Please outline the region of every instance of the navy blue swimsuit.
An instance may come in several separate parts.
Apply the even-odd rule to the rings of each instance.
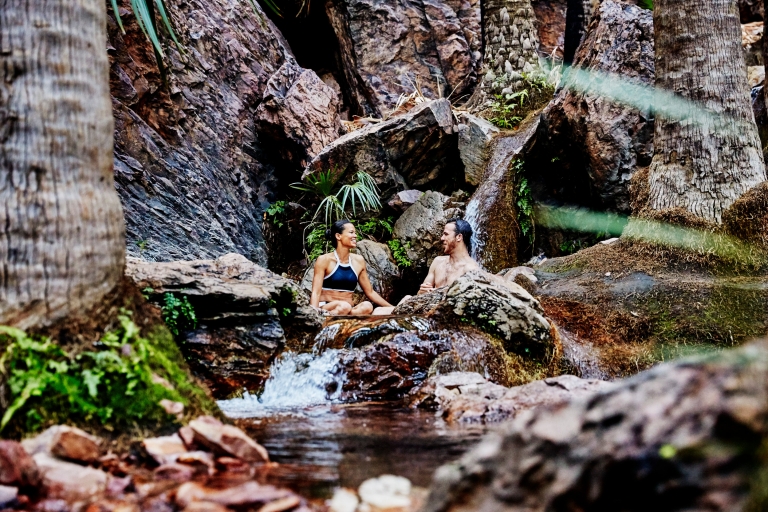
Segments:
[[[327,276],[323,280],[322,290],[327,290],[352,292],[356,289],[358,282],[358,276],[351,264],[351,255],[348,263],[343,265],[340,261],[336,251],[333,252],[337,262],[335,269]]]

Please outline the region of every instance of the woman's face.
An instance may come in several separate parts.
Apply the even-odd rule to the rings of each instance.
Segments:
[[[343,232],[340,234],[336,234],[336,237],[339,244],[343,246],[351,249],[356,247],[356,240],[357,240],[355,228],[353,224],[349,223],[344,225]]]

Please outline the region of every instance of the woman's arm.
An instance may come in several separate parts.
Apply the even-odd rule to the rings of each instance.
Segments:
[[[312,289],[310,301],[310,305],[318,309],[322,290],[322,285],[325,274],[325,269],[326,265],[324,256],[320,256],[316,261],[314,267],[314,274],[312,284]]]
[[[392,307],[392,304],[388,303],[382,296],[373,289],[368,276],[366,263],[361,256],[362,264],[362,268],[358,273],[358,279],[360,286],[367,297],[376,305],[386,307]]]

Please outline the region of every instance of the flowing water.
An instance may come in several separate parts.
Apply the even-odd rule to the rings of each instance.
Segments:
[[[437,467],[458,457],[479,440],[487,428],[481,425],[447,425],[432,412],[406,408],[384,403],[340,404],[337,399],[346,377],[338,364],[340,350],[349,350],[387,335],[403,331],[426,332],[432,328],[426,319],[415,317],[362,318],[330,318],[317,338],[312,353],[285,352],[275,360],[270,370],[270,375],[260,396],[249,395],[219,402],[221,409],[266,448],[276,465],[264,468],[260,477],[267,482],[288,486],[310,497],[329,498],[337,487],[356,487],[366,479],[389,473],[409,478],[415,486],[427,487]]]

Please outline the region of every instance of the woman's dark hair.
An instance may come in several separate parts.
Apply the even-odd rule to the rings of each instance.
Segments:
[[[348,224],[352,224],[350,220],[346,219],[340,219],[332,224],[331,228],[326,230],[326,237],[334,246],[338,243],[335,237],[336,234],[342,234],[344,231],[344,226]]]
[[[468,251],[471,255],[472,251],[472,239],[473,231],[469,223],[462,219],[456,218],[452,218],[447,221],[445,225],[453,223],[455,226],[455,231],[456,235],[461,234]]]

